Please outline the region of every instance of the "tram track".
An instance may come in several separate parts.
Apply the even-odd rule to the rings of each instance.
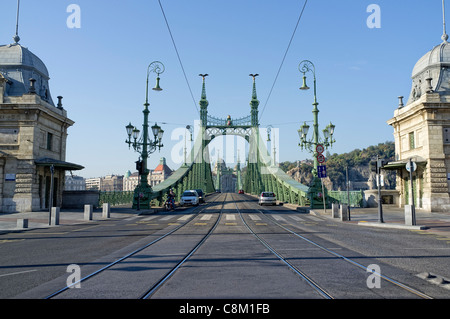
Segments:
[[[103,267],[85,276],[79,280],[68,285],[48,295],[43,299],[52,299],[64,293],[73,287],[85,282],[92,278],[101,274],[107,270],[122,263],[132,257],[140,253],[173,234],[190,224],[204,211],[209,207],[220,204],[221,205],[220,214],[214,224],[208,232],[188,254],[186,254],[182,260],[158,281],[139,298],[142,299],[146,299],[150,297],[166,280],[170,278],[175,271],[202,245],[213,231],[219,222],[224,204],[228,194],[224,194],[223,199],[219,200],[222,196],[222,194],[215,198],[215,200],[207,204],[207,205],[196,208],[197,211],[193,214],[191,218],[184,223],[179,225],[155,239],[148,243],[119,258]]]
[[[327,253],[340,260],[344,261],[353,266],[365,271],[366,272],[368,268],[352,259],[340,254],[333,250],[325,247],[317,242],[302,235],[288,227],[282,224],[274,218],[258,208],[251,208],[251,210],[255,211],[262,215],[266,220],[279,227],[288,233],[305,242]],[[385,281],[398,287],[420,298],[425,299],[432,299],[434,298],[413,288],[390,277],[383,274],[372,271],[372,273],[378,276]],[[261,238],[261,240],[269,245],[266,240],[262,239],[263,238],[255,233],[255,236]],[[286,262],[290,262],[287,259],[280,254],[279,258],[283,258]],[[243,219],[244,222],[249,229],[248,223]],[[310,279],[307,275],[302,272],[306,278]],[[251,201],[245,200],[246,205]],[[315,283],[310,283],[315,287],[316,283],[311,279]],[[317,284],[318,288],[323,289]],[[328,297],[333,298],[331,295]],[[300,270],[297,268],[298,272]]]
[[[297,267],[291,263],[278,251],[273,247],[265,240],[254,231],[245,220],[240,210],[237,206],[236,202],[234,202],[236,208],[242,221],[251,234],[257,238],[266,248],[278,258],[286,265],[297,274],[300,278],[304,280],[317,292],[325,299],[334,299],[332,295],[330,294],[322,287],[305,273]]]

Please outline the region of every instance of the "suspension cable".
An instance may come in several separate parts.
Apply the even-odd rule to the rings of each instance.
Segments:
[[[195,107],[197,111],[198,114],[199,112],[199,110],[193,94],[187,77],[181,59],[173,36],[171,30],[166,16],[160,0],[158,0],[162,13],[172,41],[174,47],[183,73],[189,90]]]
[[[282,67],[284,63],[286,57],[289,50],[294,37],[299,24],[305,9],[308,0],[305,0],[305,2],[301,11],[297,22],[292,35],[288,44],[287,48],[285,52],[282,60],[275,78],[264,106],[262,111],[261,111],[259,120],[261,120],[262,115],[267,105],[273,90],[276,83]]]

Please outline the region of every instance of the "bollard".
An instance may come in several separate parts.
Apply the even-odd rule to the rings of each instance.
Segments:
[[[110,203],[104,203],[103,206],[102,217],[105,218],[110,218]]]
[[[348,205],[346,204],[341,204],[340,207],[340,215],[341,221],[347,221],[348,219]]]
[[[93,218],[93,205],[85,205],[84,208],[84,220],[92,220]]]
[[[60,208],[58,207],[52,207],[51,210],[51,216],[50,225],[59,225]]]
[[[414,207],[411,205],[406,205],[404,206],[405,212],[405,225],[411,226],[415,226],[416,224],[414,210],[413,212]]]
[[[21,228],[20,229],[24,228],[28,228],[28,219],[17,219],[17,228]]]
[[[339,204],[337,203],[332,203],[332,208],[331,213],[332,218],[338,218],[339,216]]]

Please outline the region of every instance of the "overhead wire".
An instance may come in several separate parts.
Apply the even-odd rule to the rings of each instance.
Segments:
[[[279,67],[275,78],[263,108],[260,114],[259,120],[261,120],[261,118],[267,105],[271,95],[276,83],[281,70],[292,42],[302,17],[308,0],[305,0],[305,2],[303,6],[298,19],[295,27],[285,52],[283,58]]]
[[[182,62],[172,33],[169,24],[164,10],[160,0],[158,0],[159,5],[165,21],[167,27],[176,53],[182,70],[183,74],[189,90],[196,109],[199,114],[199,108],[198,110],[197,104],[192,91]]]

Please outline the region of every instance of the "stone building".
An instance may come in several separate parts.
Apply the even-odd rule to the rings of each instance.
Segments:
[[[17,212],[34,211],[48,208],[52,206],[60,206],[62,199],[66,170],[81,170],[82,166],[66,162],[66,147],[67,129],[75,123],[67,117],[67,113],[61,102],[62,97],[58,97],[58,102],[55,107],[49,88],[49,74],[45,65],[38,57],[25,47],[18,43],[20,39],[16,34],[15,43],[0,46],[0,212]]]
[[[414,194],[415,206],[429,212],[450,212],[449,186],[450,172],[450,45],[447,41],[448,37],[444,30],[442,42],[424,55],[415,65],[412,74],[412,88],[406,104],[403,103],[403,97],[399,97],[399,106],[394,112],[394,117],[387,122],[394,130],[396,161],[388,164],[385,168],[397,170],[397,189],[400,193],[399,206],[412,203],[410,194]],[[411,193],[411,186],[409,174],[405,167],[410,158],[415,162],[417,167],[413,177],[413,193]]]
[[[166,163],[166,158],[162,157],[157,167],[153,170],[149,170],[148,181],[149,185],[152,187],[162,182],[170,176],[174,172]],[[139,183],[139,172],[131,173],[129,170],[125,175],[123,179],[123,191],[133,191]]]

